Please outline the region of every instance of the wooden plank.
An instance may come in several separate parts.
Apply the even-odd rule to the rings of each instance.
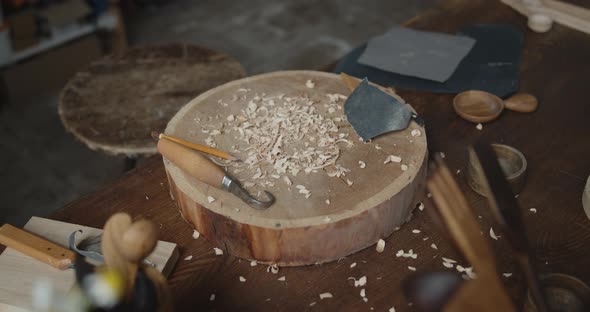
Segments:
[[[518,197],[539,271],[571,274],[590,284],[590,222],[584,214],[580,199],[590,167],[590,146],[586,143],[590,125],[587,121],[587,79],[590,75],[586,60],[590,49],[590,36],[559,25],[546,34],[537,34],[527,29],[526,18],[498,1],[478,0],[446,0],[437,8],[412,19],[408,26],[417,29],[447,32],[454,32],[474,23],[505,23],[525,32],[525,41],[522,56],[520,90],[537,96],[540,104],[536,112],[529,114],[505,112],[495,121],[485,125],[481,131],[455,114],[452,107],[453,96],[403,90],[396,90],[427,122],[428,141],[430,153],[445,152],[447,165],[457,174],[459,185],[469,203],[481,217],[479,221],[484,236],[493,224],[485,198],[471,191],[463,178],[467,168],[466,146],[481,137],[516,147],[526,156],[530,166],[527,183]],[[129,212],[134,218],[145,217],[160,226],[160,239],[174,242],[182,246],[181,257],[193,256],[192,260],[179,262],[169,279],[178,311],[193,311],[195,306],[203,310],[232,311],[303,311],[307,310],[352,311],[369,310],[386,311],[394,305],[397,311],[411,310],[401,291],[401,281],[412,273],[407,266],[414,266],[418,271],[446,270],[441,264],[441,256],[461,260],[427,214],[433,203],[424,195],[422,199],[425,205],[424,211],[417,210],[413,218],[386,240],[385,252],[379,254],[371,247],[331,263],[301,267],[282,268],[278,274],[267,273],[264,265],[251,267],[249,263],[228,255],[215,256],[212,244],[203,238],[193,239],[191,228],[182,218],[170,196],[161,157],[154,156],[126,175],[98,191],[67,205],[51,216],[60,220],[101,227],[111,214],[118,211]],[[510,255],[507,243],[501,238],[491,243],[498,258],[498,271],[514,273],[511,277],[501,277],[517,307],[523,302],[525,291],[524,281]],[[367,304],[359,297],[359,290],[347,278],[367,276]],[[419,255],[417,259],[395,257],[396,251],[412,249]],[[330,291],[335,298],[320,300],[318,294]],[[286,282],[276,281],[279,276],[286,276]],[[247,279],[245,283],[238,282],[239,275]],[[215,301],[209,301],[211,293],[216,295]],[[537,207],[537,214],[528,210]],[[433,242],[437,249],[429,247]]]
[[[74,270],[59,270],[10,248],[6,248],[0,257],[0,301],[3,305],[27,309],[31,309],[32,299],[32,289],[35,282],[42,278],[50,280],[59,292],[66,293],[75,283],[75,277]],[[28,231],[36,234],[56,244],[68,248],[68,235],[77,230],[84,231],[77,236],[77,241],[101,234],[102,230],[95,228],[36,217],[32,217],[24,227]],[[168,277],[178,258],[177,244],[162,241],[158,241],[157,247],[147,259],[156,264],[156,269]]]

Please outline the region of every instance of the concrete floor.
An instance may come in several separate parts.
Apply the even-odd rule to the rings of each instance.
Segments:
[[[206,1],[178,0],[166,5],[143,8],[127,22],[130,44],[146,44],[168,42],[189,42],[225,51],[239,60],[250,74],[286,69],[316,69],[334,61],[372,36],[379,34],[409,18],[432,4],[433,0],[367,0],[354,2],[343,0],[304,1],[286,0],[275,1],[253,0],[248,1],[214,0]],[[0,112],[0,177],[2,181],[0,196],[3,205],[0,209],[0,224],[7,222],[21,226],[33,215],[44,216],[67,203],[94,190],[123,174],[123,159],[109,156],[90,150],[64,131],[57,114],[57,98],[59,90],[36,96],[31,102],[17,105],[5,105]]]

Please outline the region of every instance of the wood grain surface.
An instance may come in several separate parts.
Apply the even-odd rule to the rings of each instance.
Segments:
[[[537,96],[540,105],[535,113],[525,114],[507,111],[496,121],[486,124],[481,131],[455,114],[451,105],[453,96],[401,90],[396,91],[426,119],[430,153],[445,152],[447,165],[456,172],[459,185],[478,215],[483,235],[490,240],[499,260],[499,272],[514,274],[502,278],[517,306],[522,306],[525,291],[524,282],[509,254],[507,242],[501,237],[496,241],[488,237],[492,219],[485,199],[470,190],[465,181],[467,158],[466,146],[481,137],[518,148],[529,160],[529,176],[523,191],[518,197],[538,268],[542,272],[560,272],[573,275],[590,284],[590,223],[583,211],[580,198],[590,169],[590,147],[586,135],[590,133],[589,108],[587,98],[590,73],[587,56],[590,52],[590,36],[558,25],[545,34],[537,34],[527,29],[525,17],[497,1],[448,0],[410,21],[408,25],[414,28],[447,32],[453,32],[473,23],[507,23],[526,33],[522,58],[520,90]],[[155,156],[122,178],[52,214],[52,218],[100,227],[113,212],[128,211],[134,218],[143,217],[154,221],[159,226],[161,239],[176,242],[181,246],[181,259],[192,254],[192,260],[180,261],[170,279],[178,310],[194,311],[195,307],[213,311],[364,311],[374,307],[375,311],[385,311],[394,305],[399,312],[411,310],[401,291],[401,281],[412,273],[407,266],[414,266],[418,271],[444,270],[440,256],[459,259],[426,211],[432,207],[431,201],[424,197],[425,211],[416,210],[413,219],[388,239],[383,254],[369,248],[336,262],[320,265],[281,269],[278,274],[267,273],[265,265],[252,266],[247,262],[228,255],[216,256],[212,244],[201,238],[193,240],[192,229],[182,219],[170,197],[161,157]],[[349,277],[367,276],[366,294],[368,301],[364,303]],[[400,249],[411,249],[419,255],[417,259],[395,257],[395,253]],[[334,298],[320,300],[319,293],[331,292]],[[243,284],[238,280],[239,275],[247,278]],[[211,294],[217,295],[214,301],[209,300]],[[276,279],[285,275],[284,283]],[[420,233],[413,233],[412,229],[421,229]],[[436,243],[436,250],[429,246]],[[535,214],[529,208],[537,208]]]
[[[186,44],[170,44],[164,45],[137,47],[129,49],[122,54],[110,55],[92,63],[86,70],[78,73],[71,79],[61,93],[58,111],[65,128],[90,148],[100,150],[112,154],[120,154],[131,156],[156,154],[156,150],[150,135],[151,131],[163,131],[169,119],[186,103],[199,94],[221,84],[245,76],[245,71],[240,63],[225,53],[198,46]]]

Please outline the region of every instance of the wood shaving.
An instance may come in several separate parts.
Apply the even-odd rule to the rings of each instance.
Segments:
[[[425,241],[429,239],[429,237],[423,237],[422,240]]]
[[[279,268],[277,264],[274,264],[267,267],[267,272],[271,272],[273,274],[277,274],[279,272]]]
[[[243,283],[244,282],[246,282],[246,278],[242,276],[239,276],[239,281]]]
[[[217,145],[214,140],[213,137],[210,136],[205,139],[205,143],[210,147],[215,148],[217,147]]]
[[[511,277],[513,273],[503,273],[501,274],[505,277]]]
[[[421,233],[421,231],[417,229],[413,229],[412,232],[412,233],[417,234]]]
[[[200,233],[196,230],[195,229],[192,235],[192,236],[194,239],[198,239],[200,237]]]
[[[530,208],[529,210],[533,213],[537,213],[537,209],[535,208]]]
[[[483,129],[483,125],[480,123],[479,122],[476,126],[476,129],[481,131]]]
[[[424,205],[421,201],[418,206],[419,210],[422,211],[423,211],[425,206]]]
[[[190,255],[188,256],[183,260],[187,260],[187,261],[192,259],[192,257],[194,256]]]
[[[385,241],[383,239],[379,239],[379,240],[376,245],[376,251],[380,253],[384,251],[385,245]]]
[[[209,299],[210,301],[214,301],[216,297],[216,295],[215,294],[211,294]]]
[[[212,248],[214,249],[215,255],[223,255],[223,250],[220,249],[216,247]]]
[[[501,236],[497,236],[494,232],[492,227],[490,227],[489,234],[492,239],[497,240],[499,240],[497,239]]]
[[[453,268],[454,266],[454,264],[448,262],[444,262],[441,264],[447,268]]]
[[[368,298],[364,297],[362,297],[362,298],[365,303],[368,302]]]
[[[292,184],[292,182],[288,176],[284,176],[283,179],[285,183],[289,186],[293,185]]]
[[[252,267],[257,266],[257,261],[253,260],[250,262],[250,266]]]
[[[325,202],[327,205],[330,205],[331,202],[330,199],[326,199]]]
[[[351,179],[346,178],[346,182],[349,187],[353,185],[353,181],[349,180]]]
[[[207,196],[207,199],[209,203],[213,203],[216,199],[212,196]]]
[[[391,162],[400,163],[402,159],[401,158],[401,157],[393,155],[388,155],[384,162],[384,164],[390,163]]]
[[[408,168],[408,166],[404,164],[401,165],[401,170],[404,171],[406,171]]]
[[[149,197],[147,195],[145,196],[146,200],[149,200]]]
[[[416,268],[412,266],[408,266],[408,269],[411,271],[416,271]]]
[[[350,267],[351,268],[352,268],[356,267],[357,263],[355,262],[351,264]]]
[[[432,194],[431,193],[427,193],[427,198],[431,198],[432,196]]]
[[[233,122],[235,120],[235,116],[232,114],[231,114],[227,116],[226,120],[230,122]]]
[[[319,297],[321,300],[329,298],[333,298],[333,295],[331,293],[327,292],[325,293],[323,293],[319,294]]]
[[[459,168],[456,172],[456,174],[459,174],[461,171]]]
[[[306,87],[309,88],[313,88],[315,87],[315,83],[311,80],[307,80],[305,84]]]
[[[282,276],[277,279],[279,281],[285,281],[286,280],[286,276]]]
[[[327,223],[328,223],[332,221],[331,217],[327,216],[324,218],[324,222]]]
[[[375,147],[377,150],[381,150],[382,148],[381,149],[380,145],[376,144]]]
[[[465,270],[466,269],[462,266],[458,264],[457,266],[456,264],[456,270],[459,272],[464,272]]]
[[[362,290],[361,288],[360,295],[360,296],[364,298],[365,296],[366,298],[366,291],[364,287]]]
[[[413,137],[417,137],[421,135],[421,131],[417,129],[413,129],[411,132],[411,134]]]
[[[355,279],[355,287],[362,287],[366,285],[367,281],[367,280],[366,276],[362,276],[357,282]]]
[[[312,302],[308,305],[311,307],[315,305],[316,304],[315,300],[314,302]]]
[[[358,163],[359,163],[359,167],[362,169],[366,168],[366,163],[363,161],[359,160]]]
[[[477,276],[474,271],[473,273],[473,268],[471,267],[468,267],[464,268],[464,270],[465,273],[469,279],[476,279],[477,277]]]
[[[396,312],[396,311],[395,307],[390,307],[392,308],[389,308],[388,312]]]
[[[418,256],[418,254],[414,253],[412,248],[408,252],[404,252],[404,250],[398,250],[397,254],[396,252],[396,257],[411,258],[416,259]]]
[[[438,248],[436,244],[434,243],[433,243],[429,246],[433,249],[438,250]]]
[[[457,263],[457,261],[449,258],[441,257],[441,259],[445,262],[453,264]]]
[[[446,156],[444,152],[440,152],[439,154],[442,159],[444,159]]]

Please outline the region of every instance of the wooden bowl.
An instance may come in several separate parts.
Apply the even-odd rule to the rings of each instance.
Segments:
[[[456,113],[466,120],[478,123],[488,122],[497,118],[504,108],[504,103],[502,99],[490,93],[482,91],[472,90],[468,90],[460,93],[456,95],[453,101],[453,106]]]
[[[542,289],[544,299],[549,311],[569,311],[576,312],[589,311],[590,307],[590,287],[580,279],[569,275],[558,273],[550,273],[548,274],[542,274],[539,278],[539,283]],[[523,311],[528,312],[534,312],[538,311],[533,300],[530,292],[527,292],[527,299],[525,302]]]
[[[526,159],[522,153],[516,149],[510,146],[502,144],[491,144],[497,156],[498,161],[511,187],[514,194],[520,193],[524,186],[526,175],[527,163]],[[470,151],[467,179],[469,186],[477,193],[483,196],[487,197],[487,191],[483,182],[483,173],[477,161],[475,161],[473,153]]]

